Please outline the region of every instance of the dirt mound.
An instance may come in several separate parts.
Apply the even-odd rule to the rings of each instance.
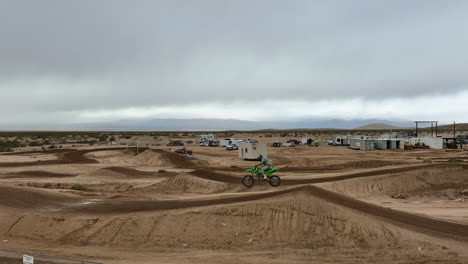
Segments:
[[[45,171],[39,170],[36,170],[32,171],[25,171],[6,173],[0,174],[0,178],[6,178],[4,179],[11,178],[52,178],[73,177],[78,175],[76,174],[57,173]]]
[[[404,194],[414,197],[435,196],[439,197],[454,198],[450,196],[456,195],[456,191],[464,187],[464,182],[468,182],[468,168],[461,166],[447,166],[435,167],[385,175],[362,179],[352,179],[344,181],[323,184],[322,186],[334,191],[352,196],[359,197],[373,195],[383,195],[388,196],[395,193]]]
[[[135,164],[149,166],[170,167],[172,164],[163,157],[163,154],[151,150],[147,150],[143,152],[142,152],[131,159],[131,162]]]
[[[147,150],[135,156],[132,161],[137,164],[142,165],[146,165],[166,167],[185,168],[194,168],[195,166],[187,156],[179,154],[162,150],[153,149],[155,150]]]
[[[157,183],[148,188],[155,192],[162,193],[170,194],[177,193],[195,193],[206,194],[223,192],[233,188],[233,186],[227,183],[215,181],[207,180],[196,177],[189,175],[179,175],[174,177],[171,177],[159,183]]]
[[[187,156],[172,152],[170,152],[162,150],[151,150],[156,153],[160,153],[163,159],[167,161],[175,167],[180,168],[194,168],[195,166]]]
[[[363,250],[405,247],[408,240],[419,245],[418,234],[407,229],[441,235],[453,236],[463,239],[468,239],[468,226],[386,209],[361,202],[315,187],[304,187],[291,190],[235,197],[207,200],[165,201],[146,201],[147,204],[159,204],[160,209],[186,209],[169,213],[157,210],[149,214],[123,214],[127,206],[124,201],[109,201],[121,205],[120,215],[100,214],[98,218],[80,214],[72,214],[59,220],[46,216],[26,215],[19,219],[8,231],[10,235],[34,238],[45,236],[52,240],[67,244],[86,245],[103,245],[117,247],[130,247],[147,248],[162,247],[211,249],[272,248],[290,247],[299,248],[358,248]],[[131,202],[134,210],[142,209],[142,203]],[[208,205],[210,200],[213,205],[224,205],[200,208],[195,207]],[[96,203],[82,206],[97,209]],[[113,207],[108,203],[100,209]]]

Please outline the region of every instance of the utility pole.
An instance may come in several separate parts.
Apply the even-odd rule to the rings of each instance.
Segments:
[[[456,124],[454,120],[453,125],[453,137],[456,138]]]

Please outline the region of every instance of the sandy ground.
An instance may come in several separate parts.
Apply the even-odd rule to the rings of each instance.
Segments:
[[[111,263],[378,263],[466,263],[468,240],[468,202],[463,202],[464,195],[468,195],[466,183],[468,179],[468,151],[422,150],[402,151],[398,150],[363,152],[340,147],[269,148],[269,154],[282,180],[281,186],[275,188],[261,181],[251,188],[242,187],[241,179],[255,162],[238,160],[238,151],[227,151],[223,148],[193,147],[194,156],[190,158],[171,152],[176,148],[160,147],[134,149],[130,148],[88,148],[59,150],[53,153],[29,152],[0,156],[0,248],[10,248]],[[17,263],[14,254],[0,252],[0,263]],[[404,199],[391,198],[394,193],[404,195]],[[39,259],[45,263],[52,263],[47,259]]]

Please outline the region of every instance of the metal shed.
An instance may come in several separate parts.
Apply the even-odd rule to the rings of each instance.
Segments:
[[[374,140],[372,139],[365,139],[357,138],[354,138],[350,139],[350,144],[349,148],[359,150],[363,150],[368,151],[375,150]]]

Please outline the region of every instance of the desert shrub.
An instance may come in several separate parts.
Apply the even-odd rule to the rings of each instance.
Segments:
[[[69,188],[72,190],[82,191],[86,190],[86,187],[84,185],[78,184],[74,184]]]
[[[40,188],[44,185],[43,184],[36,182],[29,182],[25,185],[28,187]]]
[[[32,141],[27,143],[29,144],[27,145],[32,146],[42,146],[43,144],[43,142],[41,141]]]

